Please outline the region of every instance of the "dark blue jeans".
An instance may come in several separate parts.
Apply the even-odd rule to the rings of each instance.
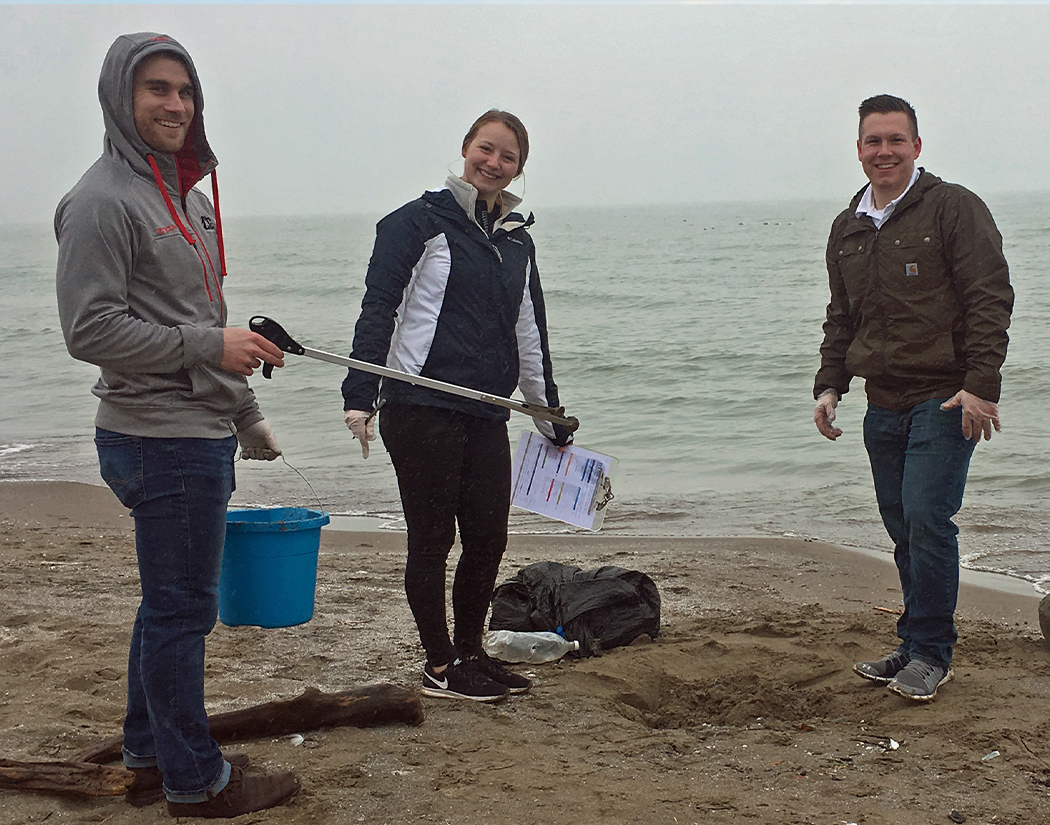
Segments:
[[[864,421],[864,442],[869,456],[880,514],[894,545],[894,556],[902,587],[904,611],[898,622],[899,650],[909,656],[937,666],[949,666],[957,636],[954,620],[959,580],[958,529],[952,519],[961,507],[969,464],[976,443],[963,437],[961,407],[945,412],[939,408],[945,399],[932,399],[905,411],[892,411],[869,404]]]
[[[234,487],[235,436],[219,439],[143,438],[97,429],[95,439],[102,477],[133,516],[142,597],[133,628],[129,654],[127,711],[124,726],[123,756],[126,767],[159,767],[168,799],[178,802],[201,802],[223,789],[231,772],[210,732],[204,702],[205,638],[217,622],[218,584],[225,534],[227,505]]]

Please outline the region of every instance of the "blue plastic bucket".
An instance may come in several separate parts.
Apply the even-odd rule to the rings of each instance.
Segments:
[[[330,521],[327,513],[300,508],[235,509],[227,512],[226,536],[219,585],[219,619],[227,626],[252,625],[269,628],[291,626],[309,621],[313,616],[317,565],[321,527]]]

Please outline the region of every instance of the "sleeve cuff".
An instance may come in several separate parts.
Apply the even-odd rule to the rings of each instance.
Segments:
[[[204,328],[187,325],[178,327],[182,333],[183,341],[183,367],[188,368],[198,365],[217,367],[221,365],[224,342],[222,329],[216,327]]]

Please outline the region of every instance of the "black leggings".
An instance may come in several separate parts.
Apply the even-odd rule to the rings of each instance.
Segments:
[[[507,544],[507,525],[511,488],[511,458],[506,422],[481,418],[436,407],[398,405],[385,407],[380,414],[380,432],[395,469],[408,531],[408,549],[405,576],[405,592],[429,663],[436,667],[480,652],[484,625],[499,566]],[[446,615],[445,588],[447,562],[458,524],[462,549],[456,570],[452,594],[454,637],[450,639]]]

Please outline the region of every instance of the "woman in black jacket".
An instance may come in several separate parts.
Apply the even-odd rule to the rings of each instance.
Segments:
[[[530,148],[522,121],[510,113],[490,109],[474,123],[462,142],[463,176],[450,176],[441,190],[430,191],[381,220],[366,278],[366,292],[355,331],[352,357],[504,397],[519,388],[528,403],[559,407],[548,348],[545,311],[528,221],[514,211],[521,199],[504,190],[521,174]],[[476,401],[350,369],[343,385],[345,420],[367,457],[375,412],[381,407],[380,431],[396,471],[408,532],[405,590],[427,656],[422,688],[424,695],[494,701],[529,689],[530,682],[487,657],[480,646],[490,599],[506,543],[511,487],[507,410]],[[445,607],[446,564],[458,526],[462,548],[452,591],[454,631],[450,638]],[[540,421],[537,427],[558,446],[572,441],[568,430]]]

